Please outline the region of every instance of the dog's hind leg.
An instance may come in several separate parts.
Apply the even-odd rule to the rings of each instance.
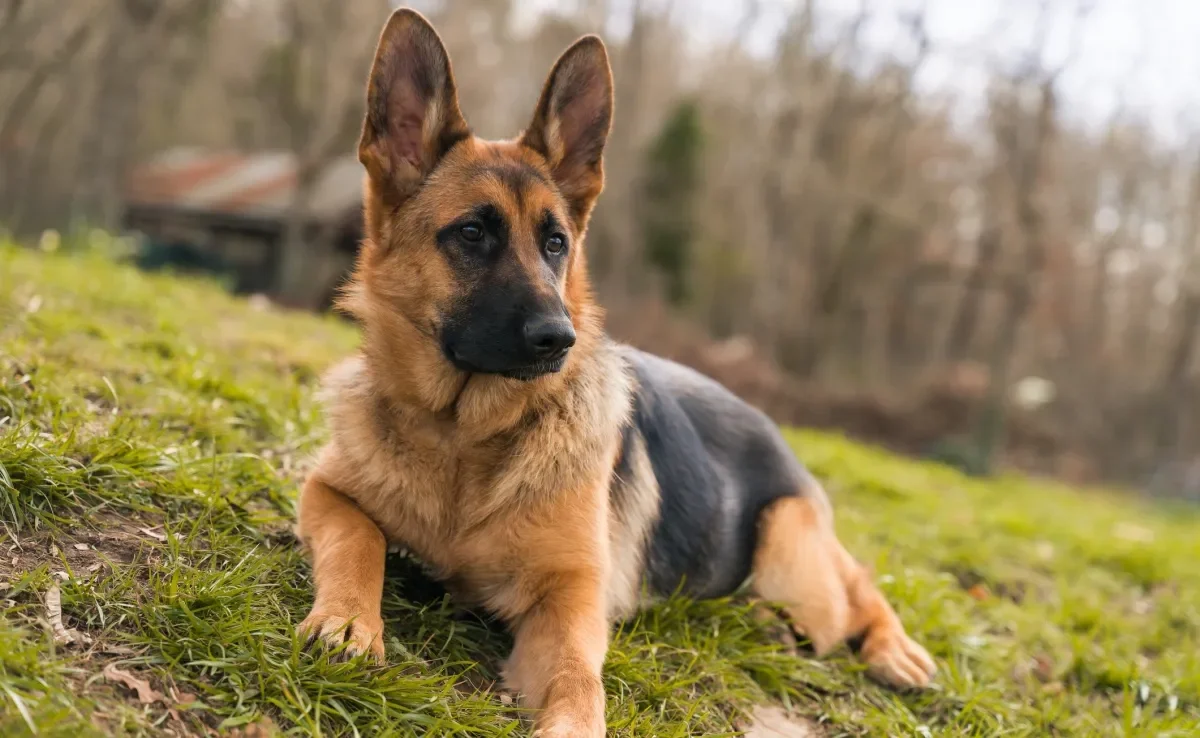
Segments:
[[[921,687],[927,685],[936,668],[927,651],[907,635],[898,617],[871,580],[870,573],[849,554],[836,537],[828,502],[814,480],[815,489],[805,490],[803,495],[777,499],[761,514],[753,570],[754,589],[761,598],[783,605],[795,629],[807,637],[820,657],[847,639],[862,637],[861,655],[873,677],[897,687]]]

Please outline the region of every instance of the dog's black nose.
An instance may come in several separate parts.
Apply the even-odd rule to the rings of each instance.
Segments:
[[[565,318],[534,318],[525,325],[524,330],[526,345],[531,354],[540,359],[558,356],[574,345],[576,340],[576,334],[570,321]]]

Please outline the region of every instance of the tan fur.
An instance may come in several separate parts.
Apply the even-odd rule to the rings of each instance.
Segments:
[[[317,583],[316,599],[310,615],[298,627],[334,647],[348,640],[351,651],[368,652],[378,661],[383,661],[384,651],[380,611],[386,543],[381,532],[351,500],[315,478],[310,478],[304,486],[299,503],[297,534],[311,552],[314,578]]]
[[[612,565],[608,590],[608,613],[611,621],[630,616],[649,600],[643,596],[642,577],[644,569],[644,555],[652,532],[653,524],[658,520],[660,503],[659,491],[644,441],[639,434],[634,440],[627,465],[630,470],[627,478],[613,479],[614,489],[618,484],[624,503],[620,511],[613,509],[610,514],[610,528]]]
[[[813,501],[825,498],[823,494],[778,499],[762,516],[753,572],[754,590],[765,599],[783,604],[795,627],[810,639],[818,655],[823,655],[850,637],[864,636],[862,655],[874,677],[896,686],[925,686],[934,672],[934,662],[925,649],[907,636],[899,619],[870,579],[869,571],[853,559],[837,539],[828,508]]]
[[[488,142],[470,136],[457,104],[449,62],[434,30],[415,12],[400,10],[384,28],[368,88],[368,111],[358,152],[368,173],[364,187],[365,242],[341,305],[362,324],[362,350],[327,373],[324,394],[331,435],[301,493],[297,533],[311,552],[316,593],[313,610],[299,628],[326,643],[383,658],[380,604],[386,547],[399,543],[424,560],[464,603],[482,606],[504,618],[515,632],[515,647],[504,671],[509,684],[541,711],[536,726],[545,737],[604,735],[604,699],[600,679],[610,622],[636,609],[644,570],[643,552],[659,514],[659,492],[643,440],[637,437],[619,460],[622,431],[631,411],[632,381],[615,347],[606,340],[587,275],[584,242],[588,216],[604,182],[600,153],[611,117],[611,78],[603,45],[592,36],[578,41],[553,67],[529,128],[516,141]],[[445,358],[437,337],[440,316],[464,296],[453,271],[436,246],[436,234],[481,201],[503,210],[517,269],[565,304],[578,337],[561,371],[528,381],[461,371]],[[797,619],[825,649],[863,623],[879,664],[894,656],[893,643],[904,634],[893,614],[809,508],[780,503],[768,519],[755,573],[762,592],[796,603]],[[561,275],[547,278],[535,229],[547,209],[569,228],[572,247]],[[528,175],[519,192],[496,171],[518,163]],[[629,479],[614,479],[616,467],[630,470]],[[614,490],[620,492],[620,512],[610,505]]]

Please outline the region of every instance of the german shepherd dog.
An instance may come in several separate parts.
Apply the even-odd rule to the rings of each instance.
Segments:
[[[438,34],[418,12],[401,8],[382,30],[367,87],[367,109],[358,152],[364,168],[364,243],[340,304],[362,325],[362,349],[325,376],[330,438],[302,487],[296,531],[312,561],[316,602],[298,630],[318,642],[383,659],[381,600],[387,547],[399,543],[417,555],[460,602],[488,610],[512,628],[515,646],[504,668],[505,683],[536,711],[535,730],[541,736],[603,736],[605,728],[601,673],[611,623],[637,610],[643,594],[668,595],[678,589],[699,598],[729,595],[749,579],[757,596],[779,604],[820,656],[847,639],[861,640],[861,654],[875,677],[898,687],[926,686],[936,668],[927,651],[907,636],[895,612],[835,535],[829,501],[765,415],[745,404],[717,383],[682,366],[615,343],[606,336],[586,271],[585,227],[603,185],[602,154],[613,114],[613,83],[605,46],[597,36],[584,36],[563,53],[550,71],[527,129],[513,140],[493,142],[473,136],[459,108],[450,61]]]

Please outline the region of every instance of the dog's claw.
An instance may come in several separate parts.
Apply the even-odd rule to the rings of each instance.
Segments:
[[[862,655],[868,666],[868,673],[875,678],[896,688],[925,688],[936,672],[935,662],[925,649],[900,629],[886,629],[881,632],[868,634],[862,648]]]
[[[333,658],[338,661],[347,660],[362,654],[367,654],[377,663],[384,663],[384,648],[382,634],[382,622],[378,617],[370,618],[365,616],[349,617],[314,610],[296,629],[302,634],[307,634],[305,649],[311,649],[318,644],[331,650],[343,647]]]

